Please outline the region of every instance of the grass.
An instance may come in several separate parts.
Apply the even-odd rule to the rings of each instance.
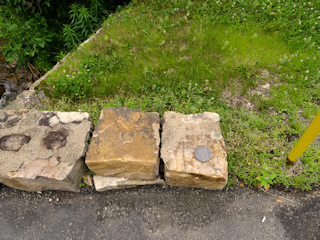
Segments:
[[[90,113],[95,124],[103,107],[128,107],[148,111],[157,111],[161,115],[166,111],[174,111],[189,114],[207,111],[220,113],[221,125],[227,148],[229,168],[229,185],[244,183],[249,186],[257,186],[261,183],[256,177],[277,174],[271,184],[308,190],[320,186],[319,173],[320,144],[318,140],[311,145],[300,159],[300,163],[295,168],[288,168],[285,164],[286,157],[311,120],[320,109],[320,58],[320,9],[318,5],[304,1],[239,1],[170,1],[134,1],[108,18],[96,39],[71,54],[60,68],[49,76],[40,87],[52,99],[46,105],[46,110],[75,111],[85,111]]]

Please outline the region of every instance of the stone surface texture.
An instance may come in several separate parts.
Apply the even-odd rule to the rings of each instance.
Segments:
[[[31,191],[52,190],[59,190],[80,191],[79,186],[86,168],[83,159],[86,153],[91,130],[93,126],[88,113],[68,112],[42,112],[34,110],[0,110],[0,182],[11,187],[23,190]]]
[[[96,175],[94,175],[93,178],[96,191],[102,192],[103,191],[109,190],[116,189],[130,188],[143,185],[165,185],[165,184],[164,180],[159,177],[153,180],[135,180],[124,178],[108,177]]]
[[[219,124],[220,119],[217,113],[206,112],[198,114],[185,115],[180,113],[170,112],[165,112],[162,119],[161,156],[165,165],[165,180],[168,185],[187,187],[197,187],[210,190],[217,190],[221,189],[226,185],[228,176],[227,167],[228,167],[225,147]],[[194,155],[194,150],[200,146],[207,146],[212,152],[212,158],[207,162],[201,162],[196,159]]]
[[[160,138],[159,133],[160,123],[159,114],[143,112],[135,109],[125,108],[106,108],[102,110],[99,121],[95,129],[86,159],[86,163],[90,170],[98,175],[111,177],[141,180],[152,180],[157,178],[159,171],[159,150]]]

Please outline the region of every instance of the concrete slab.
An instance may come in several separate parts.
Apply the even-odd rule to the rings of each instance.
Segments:
[[[90,170],[97,175],[112,177],[142,180],[151,180],[157,178],[159,170],[159,150],[160,138],[159,133],[160,123],[159,114],[143,112],[135,109],[125,108],[106,108],[102,110],[99,122],[95,129],[86,159],[86,163]]]
[[[220,190],[226,185],[228,177],[227,166],[227,156],[224,143],[219,124],[219,114],[207,112],[197,114],[185,115],[180,113],[170,112],[165,112],[162,122],[161,155],[165,165],[165,180],[168,185],[187,187],[197,187],[212,190]]]
[[[94,182],[94,184],[96,191],[100,192],[109,190],[118,189],[131,188],[139,186],[148,185],[165,185],[165,184],[164,180],[159,177],[154,180],[133,180],[124,178],[108,177],[96,175],[93,176]]]
[[[33,110],[21,110],[17,111],[11,110],[0,110],[0,182],[11,187],[23,190],[32,191],[39,191],[48,189],[55,190],[59,190],[80,191],[79,186],[86,167],[83,159],[87,150],[88,140],[93,126],[88,113],[68,112],[41,112]]]

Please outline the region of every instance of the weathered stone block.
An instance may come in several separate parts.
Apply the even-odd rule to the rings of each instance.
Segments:
[[[224,143],[219,124],[219,114],[206,112],[198,114],[185,115],[180,113],[170,112],[165,112],[162,122],[161,155],[165,165],[165,180],[168,185],[187,187],[197,187],[205,189],[214,190],[222,189],[226,185],[228,176],[227,167],[227,158]]]
[[[95,189],[100,192],[115,189],[131,188],[144,185],[165,185],[165,184],[164,180],[159,177],[153,180],[133,180],[124,178],[108,177],[96,175],[93,176],[94,181]]]
[[[140,111],[135,109],[123,108],[106,108],[102,110],[99,122],[95,129],[86,159],[86,163],[90,170],[98,175],[121,178],[122,177],[130,179],[147,180],[155,179],[158,175],[159,169],[159,149],[160,139],[159,134],[160,122],[158,113],[149,113]]]
[[[0,110],[0,182],[11,187],[23,190],[31,191],[52,190],[59,190],[80,191],[79,185],[86,168],[83,159],[87,150],[88,142],[92,128],[92,123],[88,113],[66,112],[41,112],[33,110],[8,111]]]

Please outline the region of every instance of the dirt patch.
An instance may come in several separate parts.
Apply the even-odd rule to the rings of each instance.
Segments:
[[[234,90],[230,89],[231,88],[226,88],[221,95],[222,100],[226,102],[230,105],[232,105],[238,108],[242,108],[248,110],[257,110],[257,106],[251,101],[249,99],[256,95],[262,98],[266,99],[270,97],[270,91],[272,87],[273,83],[273,79],[277,77],[271,76],[271,75],[267,69],[262,69],[264,70],[259,70],[260,74],[256,81],[260,83],[255,89],[248,89],[247,93],[244,95],[241,94],[242,90],[242,88],[241,84],[238,84],[236,80],[233,82]]]
[[[261,96],[265,98],[271,97],[270,96],[270,92],[269,94],[272,85],[270,84],[273,84],[268,82],[265,84],[258,85],[258,87],[257,88],[252,90],[250,88],[249,93],[251,95],[256,95]]]

